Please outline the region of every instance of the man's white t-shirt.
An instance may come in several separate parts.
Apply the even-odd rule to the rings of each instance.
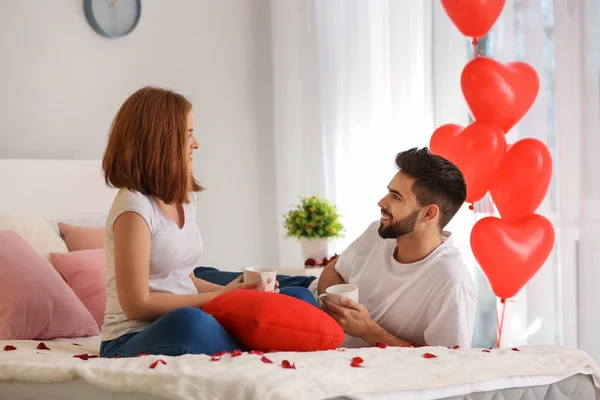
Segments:
[[[336,269],[345,282],[357,285],[359,289],[359,302],[368,309],[373,320],[388,332],[405,341],[415,344],[470,347],[473,334],[475,312],[477,301],[475,285],[458,249],[453,246],[451,234],[447,231],[442,233],[443,243],[423,260],[409,264],[402,264],[395,260],[393,256],[396,245],[396,239],[384,239],[379,236],[378,230],[380,223],[375,222],[341,254],[336,264]],[[347,335],[343,347],[365,347],[369,345],[361,339]]]

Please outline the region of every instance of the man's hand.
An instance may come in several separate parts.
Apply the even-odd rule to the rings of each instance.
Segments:
[[[338,322],[346,334],[360,338],[366,337],[376,324],[372,319],[368,310],[361,304],[345,298],[340,298],[341,306],[327,299],[327,295],[322,299],[323,305],[323,309]]]

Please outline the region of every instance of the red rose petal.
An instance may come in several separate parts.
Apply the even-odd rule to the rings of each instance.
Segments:
[[[100,356],[96,355],[90,355],[87,357],[92,358],[97,358]]]
[[[121,357],[117,355],[117,356],[112,357],[112,358],[117,359],[118,359]]]
[[[261,355],[261,357],[264,353],[264,352],[256,350],[253,350],[249,352],[249,354],[254,355]]]
[[[458,345],[454,345],[456,346],[449,347],[449,349],[454,350],[456,350],[460,348],[460,346]]]
[[[362,365],[361,364],[365,361],[360,357],[353,357],[351,363],[351,367],[362,367]]]
[[[423,359],[424,358],[428,359],[437,358],[437,356],[433,354],[429,353],[424,353],[423,355]]]
[[[4,348],[4,351],[13,351],[18,349],[14,346],[10,345],[6,345]]]
[[[265,356],[263,356],[262,355],[261,360],[264,363],[266,363],[269,364],[274,362],[272,361]]]
[[[211,354],[211,357],[219,357],[224,355],[227,354],[227,351],[222,351],[217,353]]]
[[[232,358],[233,357],[236,357],[241,355],[242,354],[241,350],[237,349],[235,350],[231,353]]]
[[[40,342],[37,347],[38,350],[50,350],[45,344],[44,342]]]
[[[483,348],[482,352],[488,353],[492,352],[490,350],[484,349]]]
[[[517,352],[521,351],[517,348],[515,347],[510,350]]]
[[[288,360],[283,360],[281,364],[281,367],[285,369],[296,369],[295,364],[290,363]]]
[[[376,347],[381,348],[383,349],[388,347],[388,345],[383,343],[376,343]]]
[[[211,359],[211,361],[220,361],[221,357],[222,356],[212,356]]]
[[[315,260],[311,258],[310,258],[305,261],[305,266],[315,266],[316,264],[316,260]]]
[[[150,364],[149,367],[151,369],[157,368],[155,367],[159,364],[167,365],[165,364],[167,364],[164,360],[160,359],[157,359],[157,360]]]
[[[74,355],[73,358],[78,358],[82,360],[87,361],[89,358],[88,354],[77,354],[79,355]]]

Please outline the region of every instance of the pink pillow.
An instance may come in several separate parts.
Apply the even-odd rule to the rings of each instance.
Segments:
[[[55,268],[59,271],[70,287],[92,315],[100,328],[103,324],[106,304],[105,273],[105,253],[103,249],[93,249],[91,250],[83,250],[66,253],[50,253],[50,259]]]
[[[100,330],[93,317],[49,262],[44,259],[17,233],[10,231],[0,231],[0,340],[24,340],[80,337],[98,335]]]
[[[88,227],[71,225],[66,223],[59,222],[58,225],[60,234],[66,243],[69,251],[73,251],[93,249],[102,249],[104,246],[104,227]]]

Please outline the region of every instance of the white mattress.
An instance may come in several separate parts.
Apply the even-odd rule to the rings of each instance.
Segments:
[[[238,357],[225,355],[218,361],[211,361],[209,356],[156,357],[146,356],[128,359],[107,359],[93,358],[86,361],[72,357],[78,354],[97,354],[99,343],[98,337],[82,339],[63,339],[43,342],[52,350],[37,350],[38,341],[24,341],[0,342],[0,381],[13,380],[68,386],[73,390],[83,387],[94,388],[93,392],[122,394],[109,398],[234,399],[321,399],[348,396],[356,399],[375,400],[396,398],[409,399],[431,399],[458,396],[476,392],[500,390],[505,388],[548,385],[577,374],[592,375],[596,386],[600,387],[600,369],[584,352],[557,347],[539,346],[524,347],[517,351],[502,349],[486,353],[476,349],[456,350],[434,347],[414,349],[386,348],[352,349],[310,353],[271,353],[266,355],[274,364],[261,363],[261,356],[245,353]],[[363,368],[352,368],[349,363],[356,355],[364,359]],[[281,364],[284,359],[296,364],[296,369],[282,369]],[[427,359],[422,357],[425,352],[435,354],[438,358]],[[7,345],[18,347],[16,351],[1,351]],[[154,369],[148,367],[161,358],[166,364],[159,363]],[[130,398],[127,393],[136,395]]]

